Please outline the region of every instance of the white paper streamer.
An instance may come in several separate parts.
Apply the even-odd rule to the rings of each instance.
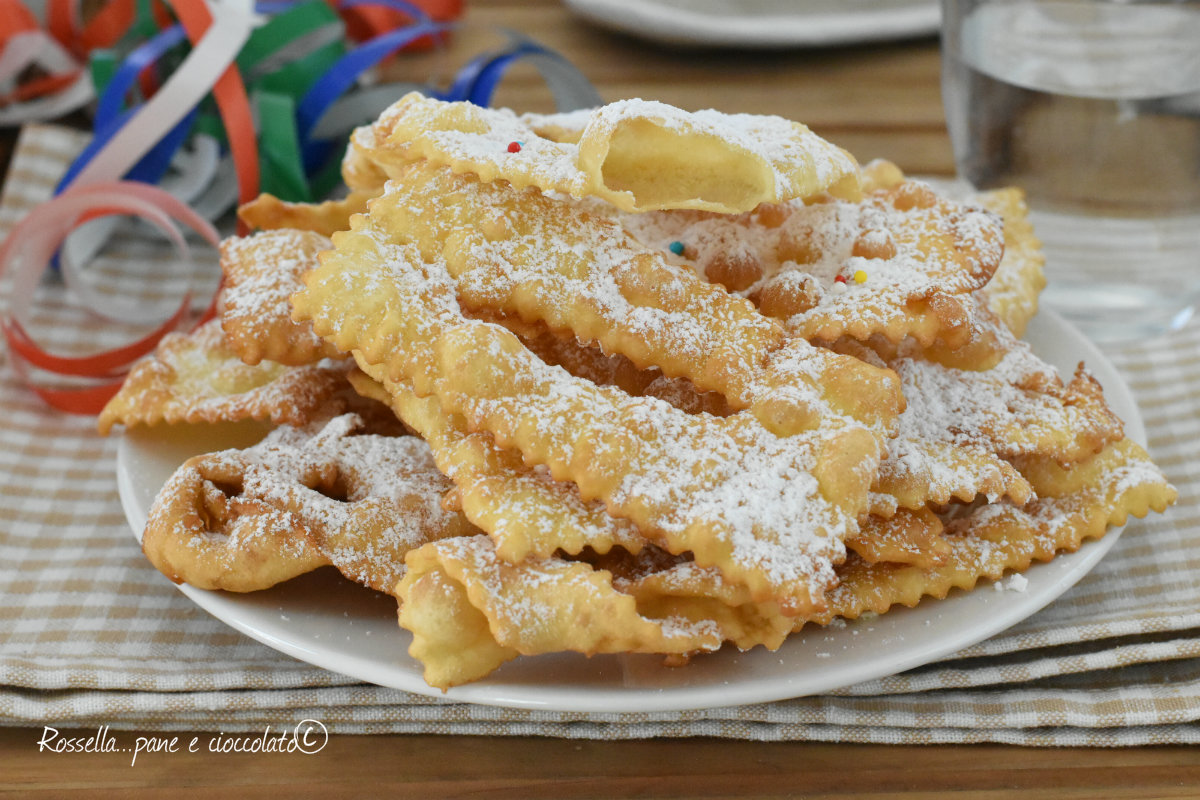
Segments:
[[[23,32],[10,38],[0,54],[0,84],[14,82],[21,72],[31,66],[37,65],[52,75],[78,70],[77,78],[65,88],[51,94],[20,103],[11,103],[0,108],[0,126],[18,126],[28,122],[52,119],[66,114],[83,106],[95,97],[90,76],[59,43],[45,32],[40,30]]]
[[[252,12],[252,4],[241,0],[230,1],[210,6],[212,23],[204,35],[174,73],[77,175],[74,184],[80,185],[101,180],[116,180],[125,174],[193,108],[207,95],[223,72],[234,60],[252,31],[263,20]]]

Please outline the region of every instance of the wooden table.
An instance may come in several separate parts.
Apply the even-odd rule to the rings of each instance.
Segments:
[[[115,754],[73,754],[69,759],[37,753],[41,728],[0,729],[0,795],[54,798],[76,796],[137,798],[380,797],[410,798],[705,797],[1048,798],[1200,798],[1200,749],[1173,747],[1116,750],[1030,749],[1001,746],[905,747],[794,743],[758,743],[703,739],[608,742],[523,738],[333,735],[325,749],[311,757],[273,757],[195,753],[141,755],[135,768]],[[902,43],[778,53],[675,51],[590,27],[572,17],[555,0],[476,0],[469,12],[470,20],[522,30],[570,57],[596,85],[606,101],[637,96],[691,108],[775,114],[800,120],[865,160],[886,156],[911,173],[952,174],[953,166],[940,100],[938,45],[933,38]],[[549,95],[532,74],[517,72],[502,87],[498,100],[521,110],[549,110]],[[119,732],[122,739],[131,742],[138,732]],[[420,68],[402,60],[394,69]]]

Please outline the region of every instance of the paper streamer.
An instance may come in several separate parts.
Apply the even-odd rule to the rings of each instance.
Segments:
[[[67,287],[74,300],[101,316],[115,321],[146,325],[160,316],[156,310],[136,301],[124,301],[119,297],[101,296],[92,291],[83,276],[85,268],[103,247],[122,220],[118,217],[107,216],[90,220],[70,232],[59,249],[57,262]],[[199,135],[187,146],[177,151],[170,170],[159,186],[178,200],[187,204],[202,218],[211,219],[197,204],[213,184],[222,163],[218,144],[211,136]],[[227,203],[232,200],[232,192],[226,192],[222,202]]]
[[[0,107],[0,125],[9,126],[64,115],[81,107],[90,101],[94,95],[88,74],[58,42],[41,30],[24,30],[7,37],[0,59],[0,85],[12,84],[13,88],[7,91],[8,102]],[[24,71],[36,65],[49,75],[37,85],[15,85],[16,78]],[[0,4],[0,15],[5,12],[4,4]]]
[[[190,311],[191,293],[185,295],[175,312],[150,333],[126,345],[83,356],[67,356],[51,353],[36,343],[28,333],[22,319],[33,305],[35,290],[54,253],[79,219],[104,214],[129,214],[149,222],[165,234],[184,255],[188,247],[174,219],[192,228],[216,248],[220,237],[211,224],[173,196],[160,188],[132,182],[98,182],[71,189],[32,210],[18,223],[0,247],[0,275],[11,275],[10,314],[0,318],[0,329],[9,347],[13,367],[37,395],[56,408],[73,413],[96,414],[121,385],[120,376],[131,362],[151,351],[164,334],[178,328]],[[30,367],[62,375],[99,379],[99,384],[67,388],[42,386],[33,378]]]
[[[217,93],[219,105],[223,93],[229,97],[228,105],[238,103],[237,92],[244,100],[245,92],[236,73],[228,70],[258,20],[243,4],[228,2],[213,6],[212,16],[203,4],[176,0],[173,5],[179,13],[183,27],[195,47],[158,92],[125,123],[75,176],[72,185],[85,185],[92,182],[119,179],[211,91]],[[230,117],[245,116],[246,120],[226,118],[227,128],[241,130],[250,122],[248,110],[229,108]],[[257,193],[257,169],[246,168],[253,173],[253,186],[247,188],[247,193]],[[241,136],[230,133],[231,148]],[[251,124],[248,136],[252,148],[254,136]]]
[[[288,200],[319,200],[339,179],[339,160],[350,130],[375,118],[390,102],[414,89],[445,99],[488,103],[511,65],[524,60],[539,70],[561,111],[600,103],[594,88],[566,59],[520,34],[503,30],[505,44],[471,59],[446,87],[410,82],[379,85],[372,78],[379,64],[410,48],[441,46],[458,28],[459,0],[349,0],[338,5],[317,0],[209,0],[110,0],[83,25],[76,0],[44,0],[44,29],[18,0],[0,0],[0,16],[10,4],[16,10],[0,23],[0,96],[6,81],[14,86],[0,109],[0,121],[29,119],[31,114],[80,107],[98,91],[92,139],[65,174],[55,199],[35,210],[15,228],[0,249],[0,271],[13,277],[12,315],[0,320],[14,369],[47,403],[67,411],[96,414],[116,389],[129,365],[190,317],[190,295],[169,312],[99,291],[88,281],[87,269],[125,216],[164,233],[179,248],[186,247],[176,219],[216,244],[212,220],[265,189]],[[101,317],[154,327],[151,332],[119,348],[81,357],[50,353],[30,338],[23,320],[49,263],[57,266],[71,300]],[[68,387],[45,385],[46,373],[90,382]],[[28,67],[37,66],[45,74],[29,80]],[[359,45],[346,37],[347,27],[363,39]],[[78,59],[89,56],[87,70]]]

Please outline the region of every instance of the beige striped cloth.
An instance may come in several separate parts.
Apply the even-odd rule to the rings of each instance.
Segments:
[[[712,736],[767,740],[810,740],[900,743],[1003,742],[1031,745],[1121,745],[1200,742],[1200,449],[1200,324],[1163,340],[1106,351],[1131,385],[1144,414],[1151,452],[1180,492],[1180,503],[1167,514],[1131,524],[1101,564],[1068,594],[1014,628],[935,664],[826,695],[758,705],[663,713],[560,713],[453,703],[362,683],[300,662],[245,637],[200,610],[145,562],[122,513],[115,485],[115,441],[97,436],[93,420],[52,412],[16,380],[6,352],[0,374],[0,719],[10,725],[259,731],[313,717],[340,733],[408,732],[606,738]],[[215,277],[211,252],[198,252],[188,269],[166,269],[160,245],[132,228],[95,269],[96,282],[168,307],[192,284],[199,298],[211,291]],[[82,143],[79,133],[43,126],[28,128],[21,137],[0,204],[0,226],[5,232],[51,192],[56,178]],[[37,340],[59,351],[117,341],[129,332],[111,321],[97,321],[80,335],[84,311],[70,307],[58,282],[45,282],[30,320]],[[7,303],[11,285],[4,275],[0,301]]]

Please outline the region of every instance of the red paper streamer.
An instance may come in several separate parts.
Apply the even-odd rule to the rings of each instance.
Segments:
[[[0,247],[0,273],[11,272],[16,287],[12,301],[15,308],[27,307],[33,290],[52,256],[81,218],[103,213],[131,214],[152,223],[182,247],[184,239],[172,220],[179,220],[199,233],[215,247],[219,244],[219,235],[213,226],[165,190],[135,182],[102,182],[71,189],[32,210],[14,228]],[[51,353],[37,344],[16,317],[0,318],[0,331],[9,345],[12,366],[30,388],[55,408],[72,413],[97,414],[121,385],[120,375],[133,361],[151,351],[163,336],[179,327],[190,309],[190,295],[186,295],[175,312],[151,333],[119,347],[84,356],[64,356]],[[28,366],[64,375],[108,379],[102,384],[75,388],[55,388],[40,386],[30,376]]]

